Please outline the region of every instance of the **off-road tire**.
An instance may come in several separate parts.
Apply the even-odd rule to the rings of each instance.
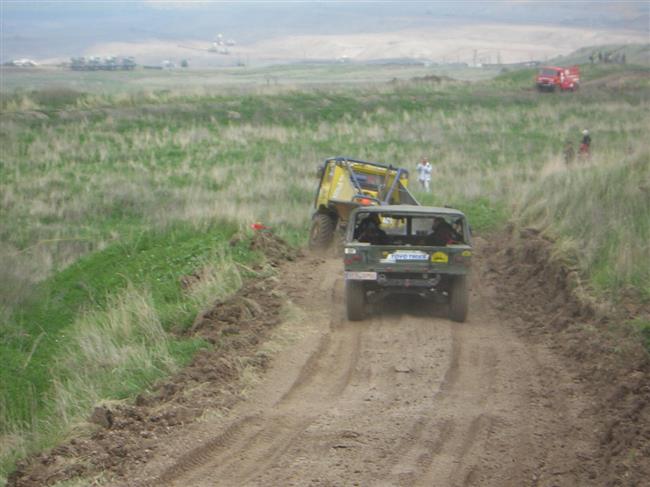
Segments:
[[[466,276],[454,276],[449,292],[449,317],[452,321],[461,322],[465,322],[468,312],[468,306],[469,296]]]
[[[309,248],[313,250],[323,250],[328,248],[331,244],[334,236],[336,225],[336,220],[331,216],[325,213],[319,213],[313,216],[309,237]]]
[[[365,290],[363,282],[357,281],[346,281],[345,286],[346,307],[347,317],[349,321],[358,321],[364,319],[366,312],[366,301]]]

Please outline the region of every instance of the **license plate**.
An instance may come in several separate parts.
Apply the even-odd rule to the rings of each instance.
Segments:
[[[377,272],[363,272],[345,271],[345,280],[377,280]]]

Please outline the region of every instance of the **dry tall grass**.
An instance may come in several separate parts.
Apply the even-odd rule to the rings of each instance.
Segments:
[[[642,127],[650,125],[647,101],[634,105],[618,99],[564,97],[561,104],[544,97],[537,103],[497,103],[487,96],[485,106],[479,101],[457,105],[429,102],[421,107],[402,108],[399,104],[383,106],[382,98],[435,97],[445,91],[439,86],[425,86],[400,94],[400,86],[388,86],[338,91],[362,97],[371,108],[360,113],[346,112],[337,120],[273,123],[267,119],[251,120],[231,118],[227,123],[205,115],[199,103],[209,94],[144,93],[139,101],[129,94],[127,109],[112,108],[109,115],[98,118],[80,111],[73,119],[42,123],[31,129],[15,117],[2,121],[5,144],[3,154],[2,209],[8,223],[1,233],[4,258],[22,262],[24,257],[41,271],[24,270],[36,280],[117,238],[131,226],[158,227],[178,219],[199,222],[221,216],[241,221],[263,220],[273,225],[289,222],[299,228],[309,221],[309,206],[315,186],[314,168],[323,157],[340,154],[388,162],[412,168],[422,155],[427,155],[435,166],[431,197],[438,203],[480,198],[512,201],[550,171],[562,169],[562,148],[567,137],[577,142],[581,128],[589,126],[595,137],[593,166],[643,150]],[[276,89],[268,105],[301,118],[299,102],[287,101],[287,92]],[[242,101],[235,97],[222,101],[237,115]],[[323,94],[323,109],[332,105],[327,90]],[[313,94],[311,89],[296,92],[298,101],[302,93]],[[104,102],[127,102],[107,97]],[[460,96],[450,88],[450,96]]]

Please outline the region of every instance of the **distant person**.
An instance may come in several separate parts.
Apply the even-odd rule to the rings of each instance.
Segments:
[[[432,231],[425,239],[425,244],[429,246],[445,246],[451,243],[461,241],[462,239],[458,233],[453,228],[443,217],[434,217],[432,227]]]
[[[567,165],[571,163],[575,158],[575,151],[574,147],[573,142],[569,141],[566,141],[563,153],[564,153],[564,160]]]
[[[429,192],[430,189],[430,182],[432,170],[432,166],[424,156],[416,167],[418,174],[418,180],[422,188]]]
[[[582,138],[581,144],[579,149],[581,157],[586,158],[590,157],[590,148],[592,140],[588,129],[584,129],[582,132],[583,137]]]

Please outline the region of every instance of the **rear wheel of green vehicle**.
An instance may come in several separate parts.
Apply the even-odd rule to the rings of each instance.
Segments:
[[[366,296],[363,282],[357,281],[346,281],[345,288],[347,318],[351,321],[358,321],[364,319],[365,315]]]
[[[466,276],[462,276],[455,276],[452,282],[449,293],[450,294],[449,305],[449,318],[454,321],[459,322],[465,322],[468,312],[468,306],[469,296]]]
[[[333,240],[336,224],[336,220],[329,215],[324,213],[317,213],[313,218],[309,238],[309,249],[327,249]]]

